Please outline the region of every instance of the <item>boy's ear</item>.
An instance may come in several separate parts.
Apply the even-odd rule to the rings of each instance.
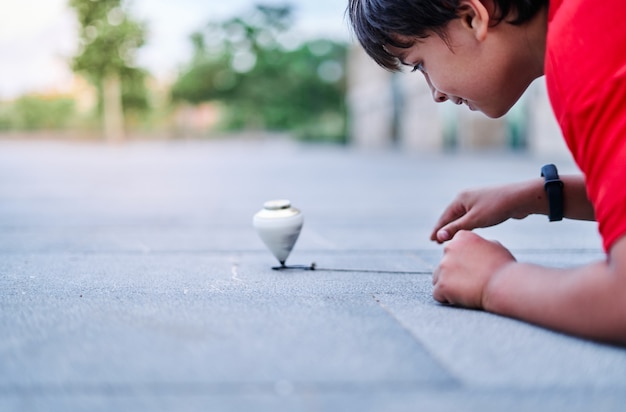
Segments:
[[[482,41],[486,38],[490,20],[490,14],[487,3],[491,4],[491,0],[460,0],[458,9],[458,15],[464,27],[472,30],[477,40]]]

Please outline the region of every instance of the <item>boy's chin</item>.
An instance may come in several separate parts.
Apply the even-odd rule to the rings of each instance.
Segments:
[[[508,106],[510,107],[502,108],[495,108],[483,109],[479,108],[477,109],[488,117],[494,119],[500,118],[508,113],[512,106]]]

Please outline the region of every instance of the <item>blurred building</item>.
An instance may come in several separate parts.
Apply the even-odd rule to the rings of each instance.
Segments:
[[[350,125],[349,130],[350,140],[353,145],[365,148],[376,148],[394,146],[420,152],[436,152],[454,148],[458,150],[517,149],[550,156],[569,156],[549,103],[544,80],[540,78],[532,84],[523,97],[506,116],[499,119],[491,119],[479,112],[472,112],[463,105],[458,106],[448,102],[441,104],[434,103],[428,86],[420,74],[391,73],[382,69],[369,58],[360,47],[354,46],[348,60],[348,102]]]
[[[181,104],[177,105],[175,110],[174,127],[177,136],[188,137],[206,137],[212,129],[216,126],[220,119],[220,112],[216,104],[206,103],[196,105],[186,104]]]

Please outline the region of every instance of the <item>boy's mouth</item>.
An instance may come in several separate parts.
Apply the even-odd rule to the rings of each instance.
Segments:
[[[464,102],[469,109],[473,111],[475,110],[470,104],[468,101],[464,101]]]
[[[464,104],[472,111],[474,111],[478,110],[465,99],[461,98],[459,98],[456,102],[455,100],[455,104],[459,105]]]

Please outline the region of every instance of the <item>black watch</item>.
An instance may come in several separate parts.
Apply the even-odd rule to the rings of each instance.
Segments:
[[[556,166],[553,164],[547,164],[542,167],[541,172],[541,176],[545,178],[544,188],[547,194],[549,206],[549,221],[562,221],[564,214],[563,183],[559,178],[558,172]]]

